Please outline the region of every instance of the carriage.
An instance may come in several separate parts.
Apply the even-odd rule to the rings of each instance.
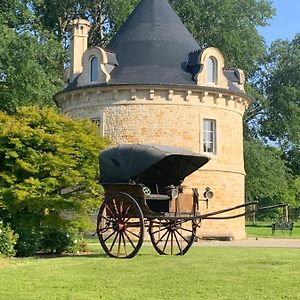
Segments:
[[[203,219],[225,219],[239,217],[245,215],[244,213],[233,216],[216,216],[218,214],[244,207],[253,203],[242,204],[238,206],[204,214],[199,213],[199,200],[207,201],[213,197],[213,193],[208,187],[200,198],[197,188],[185,188],[182,184],[185,178],[206,164],[210,158],[184,149],[173,147],[151,144],[131,144],[129,145],[121,145],[104,150],[100,156],[100,182],[103,186],[105,193],[105,198],[99,210],[97,221],[97,233],[101,246],[107,255],[118,258],[132,258],[137,254],[143,244],[146,227],[151,242],[156,251],[162,255],[184,255],[191,247],[195,239],[197,230]]]

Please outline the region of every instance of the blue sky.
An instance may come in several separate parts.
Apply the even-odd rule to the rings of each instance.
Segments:
[[[267,45],[272,44],[270,43],[278,38],[292,40],[296,33],[300,33],[300,0],[273,0],[273,5],[277,10],[277,14],[270,22],[270,26],[262,28],[258,28],[260,34],[265,38]]]

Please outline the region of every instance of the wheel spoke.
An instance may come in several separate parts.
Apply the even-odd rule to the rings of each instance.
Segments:
[[[157,246],[159,242],[163,240],[162,239],[170,232],[168,231],[167,231],[159,238],[160,239],[156,241],[155,243]]]
[[[133,248],[135,248],[135,246],[130,238],[126,232],[126,230],[124,233],[128,241],[129,241]]]
[[[129,219],[127,220],[125,220],[125,218],[128,213],[130,208],[131,208],[131,204],[129,203],[128,207],[127,207],[125,212],[124,213],[124,218],[121,220],[125,223],[130,219],[130,217],[126,219]]]
[[[128,255],[127,248],[125,240],[124,233],[122,232],[121,234],[124,246],[125,254],[127,257]]]
[[[171,232],[169,230],[168,235],[165,242],[163,249],[163,251],[165,251],[168,241],[169,237]]]
[[[174,233],[175,239],[177,244],[180,251],[180,253],[182,253],[182,249],[179,242],[176,234],[175,235],[175,231]]]
[[[183,239],[187,242],[185,243],[189,243],[189,239],[188,241],[176,228],[176,231],[182,238]]]
[[[193,230],[187,229],[183,227],[180,227],[180,230],[186,231],[191,233],[195,232]]]
[[[171,255],[173,255],[173,231],[171,231]]]
[[[162,228],[164,229],[157,230],[151,233],[154,234],[155,234],[162,231],[167,230],[169,229],[167,228]]]
[[[120,232],[119,234],[118,249],[117,256],[120,257],[121,243],[121,237],[122,239],[121,234]]]
[[[113,221],[112,220],[107,218],[108,217],[106,217],[102,215],[100,219],[100,223],[102,218],[108,221],[109,222]]]
[[[140,235],[137,234],[132,232],[126,228],[126,231],[131,234],[138,238],[140,238]]]
[[[113,220],[116,220],[116,218],[114,217],[116,214],[112,212],[112,211],[108,205],[106,204],[105,203],[105,208],[109,211]]]
[[[118,210],[118,208],[116,204],[115,199],[112,200],[114,201],[112,201],[114,209],[116,213],[116,217],[119,221],[120,219],[120,214]]]
[[[113,231],[110,235],[103,240],[105,242],[117,232],[115,231]]]
[[[119,233],[118,231],[113,241],[109,250],[109,252],[111,252],[113,248],[119,234]]]

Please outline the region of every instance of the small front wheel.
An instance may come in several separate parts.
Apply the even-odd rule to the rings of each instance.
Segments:
[[[97,222],[97,232],[100,243],[105,253],[111,257],[120,258],[132,258],[137,254],[142,245],[144,236],[144,220],[142,212],[138,204],[134,198],[125,193],[117,193],[104,201],[99,210]]]
[[[149,233],[150,235],[151,241],[156,251],[161,255],[183,255],[189,250],[193,243],[196,235],[197,223],[193,220],[177,219],[154,219],[150,221]]]

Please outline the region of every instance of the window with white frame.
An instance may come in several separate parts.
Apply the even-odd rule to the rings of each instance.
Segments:
[[[217,84],[217,61],[215,57],[210,56],[208,59],[207,66],[207,78],[208,84]]]
[[[93,82],[97,82],[98,80],[98,65],[99,65],[98,61],[98,57],[94,56],[93,56],[90,62],[90,81]]]
[[[206,153],[211,153],[216,154],[216,120],[210,119],[203,119],[203,152]]]

